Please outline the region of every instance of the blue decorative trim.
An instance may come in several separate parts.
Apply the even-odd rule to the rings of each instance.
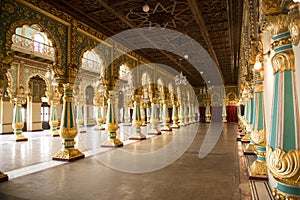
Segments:
[[[285,185],[279,182],[278,183],[277,188],[278,190],[287,194],[293,195],[295,196],[299,196],[300,198],[300,188],[295,186]]]
[[[292,49],[292,44],[288,44],[286,45],[280,46],[274,49],[275,53],[278,53],[285,50],[289,50]]]
[[[279,34],[273,37],[274,42],[275,41],[279,40],[283,38],[290,37],[290,32],[285,32],[280,34]]]

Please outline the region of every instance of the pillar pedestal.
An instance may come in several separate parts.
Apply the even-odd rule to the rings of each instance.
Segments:
[[[8,181],[8,176],[0,171],[0,183],[3,182]]]

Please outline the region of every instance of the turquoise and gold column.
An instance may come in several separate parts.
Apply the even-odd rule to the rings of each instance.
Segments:
[[[123,144],[117,137],[117,131],[119,127],[116,121],[115,109],[114,102],[114,91],[109,91],[108,105],[107,110],[106,123],[108,134],[108,139],[100,146],[105,147],[122,147],[123,145]]]
[[[141,111],[140,105],[140,101],[141,97],[140,95],[136,94],[134,98],[135,98],[134,104],[133,115],[133,125],[132,123],[133,129],[133,134],[128,138],[131,140],[142,140],[146,139],[146,136],[142,133],[141,132],[141,128],[143,121],[142,123],[141,115],[140,111]]]
[[[184,126],[185,126],[184,119],[184,108],[183,103],[181,100],[179,107],[179,127]]]
[[[61,94],[58,91],[58,90],[57,86],[52,86],[52,94],[49,94],[48,96],[50,107],[50,122],[49,120],[50,130],[51,132],[53,137],[55,137],[59,136],[59,132],[58,132],[57,128],[59,124],[59,122],[57,112],[57,106],[59,103],[61,98]]]
[[[177,129],[179,128],[178,121],[178,114],[177,109],[178,111],[177,101],[176,101],[174,93],[172,91],[171,95],[172,105],[172,118],[173,122],[171,126],[172,130],[173,128]]]
[[[130,105],[129,107],[128,105],[124,107],[125,109],[124,117],[125,123],[122,125],[127,126],[131,126],[130,117]]]
[[[139,104],[140,111],[140,115],[142,123],[142,126],[146,126],[147,125],[146,121],[145,110],[144,104],[139,102],[140,106]]]
[[[266,180],[268,179],[267,175],[266,154],[266,133],[264,127],[265,122],[264,117],[264,108],[263,104],[264,100],[263,95],[263,78],[264,80],[263,73],[263,69],[262,64],[260,64],[260,68],[255,69],[254,73],[255,77],[254,94],[254,103],[253,107],[254,107],[253,111],[254,115],[253,122],[252,124],[253,130],[251,134],[251,139],[255,145],[255,153],[257,157],[257,159],[251,164],[250,169],[250,173],[249,175],[250,179],[262,179]],[[257,56],[261,56],[263,55],[259,55]]]
[[[78,129],[78,132],[81,133],[85,133],[86,131],[85,127],[84,126],[83,115],[82,108],[83,110],[83,105],[81,101],[80,100],[77,104],[76,109],[77,107],[76,121]]]
[[[58,90],[57,86],[52,86],[52,94],[48,95],[49,102],[50,106],[50,122],[49,120],[50,130],[51,132],[53,137],[55,137],[59,136],[59,134],[57,128],[57,127],[59,124],[57,113],[57,105],[58,105],[60,101],[61,95],[58,91]]]
[[[274,86],[273,101],[270,138],[267,147],[267,153],[266,160],[270,174],[274,177],[277,182],[277,187],[273,190],[275,198],[280,199],[300,199],[300,137],[299,126],[300,122],[299,117],[299,110],[297,96],[295,71],[300,69],[295,69],[295,57],[291,41],[291,35],[288,29],[289,19],[287,15],[278,15],[274,16],[267,16],[268,23],[267,27],[271,32],[273,36],[273,40],[272,47],[275,53],[271,60],[274,73]]]
[[[93,102],[97,109],[97,112],[96,125],[94,129],[97,130],[105,130],[104,126],[103,128],[104,118],[104,96],[103,92],[100,92],[96,93],[96,94],[94,98],[94,102]]]
[[[52,160],[72,161],[86,157],[84,155],[84,154],[77,149],[75,147],[76,141],[75,143],[74,139],[77,135],[78,132],[76,124],[74,119],[73,108],[73,91],[74,85],[70,83],[66,83],[68,84],[63,84],[64,89],[63,104],[62,114],[61,121],[60,130],[59,132],[60,136],[63,140],[62,145],[63,143],[63,148],[55,155],[53,156]]]
[[[22,133],[22,128],[24,127],[24,123],[22,117],[22,111],[21,113],[22,104],[25,104],[26,100],[26,98],[22,96],[23,97],[15,97],[14,100],[15,105],[14,110],[13,120],[12,127],[14,130],[14,137],[17,142],[22,141],[27,141],[28,139]]]
[[[57,105],[58,103],[54,101],[51,101],[50,104],[50,122],[49,120],[50,130],[51,132],[53,137],[55,137],[59,136],[59,134],[57,128],[57,127],[59,124],[57,113]]]
[[[158,129],[158,121],[159,123],[158,116],[158,107],[157,88],[155,84],[151,84],[149,90],[149,96],[151,104],[151,110],[150,127],[150,131],[147,133],[150,135],[160,135],[161,133]]]
[[[164,87],[163,87],[161,92],[163,108],[162,112],[163,124],[163,128],[162,126],[161,131],[172,131],[171,127],[169,125],[170,120],[168,108],[167,92],[166,92]]]
[[[226,99],[224,99],[222,103],[222,121],[223,123],[227,123],[227,119],[226,106]]]
[[[245,131],[245,135],[242,137],[241,142],[246,143],[250,143],[251,139],[252,126],[253,114],[253,107],[254,101],[253,88],[251,84],[249,86],[248,98],[247,109],[246,120]],[[250,148],[248,144],[247,151],[254,150],[254,145],[250,145],[252,146]]]
[[[205,115],[205,121],[206,123],[210,123],[211,121],[211,115],[210,108],[210,104],[207,100],[206,104]]]

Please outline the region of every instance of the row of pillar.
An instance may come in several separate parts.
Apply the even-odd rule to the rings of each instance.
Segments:
[[[245,112],[244,116],[239,116],[239,123],[241,130],[246,135],[241,139],[243,143],[247,141],[254,145],[254,152],[256,155],[256,160],[250,167],[250,177],[257,177],[269,180],[273,189],[273,194],[276,199],[289,200],[300,199],[300,133],[298,127],[300,123],[296,84],[296,75],[295,56],[292,43],[294,41],[289,30],[294,30],[290,23],[294,23],[287,14],[267,16],[266,30],[271,31],[272,39],[271,65],[274,73],[273,78],[274,82],[272,103],[271,101],[272,109],[269,132],[266,132],[265,122],[264,93],[263,88],[267,88],[268,84],[264,86],[264,70],[262,66],[254,71],[254,82],[248,88],[248,94],[245,92],[242,97],[243,104],[245,105]],[[265,56],[260,48],[256,55],[261,65],[263,64]],[[290,7],[293,13],[295,8],[299,16],[298,3]],[[299,23],[299,18],[295,22]]]

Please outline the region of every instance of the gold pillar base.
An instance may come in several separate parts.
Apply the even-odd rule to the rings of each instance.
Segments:
[[[122,125],[125,126],[131,126],[132,124],[128,122],[126,124],[126,122]]]
[[[241,140],[242,143],[249,143],[251,139],[252,138],[248,135],[244,135]]]
[[[58,131],[53,131],[52,134],[53,137],[59,137],[60,136]]]
[[[5,174],[1,172],[0,173],[0,182],[3,182],[8,181],[8,176]]]
[[[255,152],[256,148],[254,144],[250,143],[248,144],[247,145],[243,152],[245,156],[246,155],[255,155]]]
[[[172,130],[169,125],[165,125],[165,126],[161,128],[161,131],[172,131]]]
[[[85,128],[78,128],[78,133],[86,133],[87,132]]]
[[[175,129],[179,129],[180,127],[180,126],[176,124],[172,124],[171,126],[172,130],[174,128]]]
[[[85,155],[77,149],[73,148],[69,148],[71,149],[61,149],[57,154],[52,157],[53,160],[66,161],[71,162],[76,160],[81,159],[85,157]]]
[[[24,141],[28,141],[28,137],[27,139],[23,134],[19,134],[15,135],[15,136],[14,140],[17,142]]]
[[[267,167],[266,162],[262,162],[255,160],[251,165],[248,170],[249,174],[249,179],[252,180],[268,180],[268,171]]]
[[[148,135],[161,135],[161,132],[159,130],[155,129],[151,129],[148,133]]]
[[[112,147],[110,148],[122,147],[123,145],[123,144],[120,140],[116,138],[111,138],[113,139],[109,139],[104,142],[101,146],[102,147]]]
[[[227,123],[227,120],[222,120],[223,123]]]
[[[96,130],[105,130],[105,128],[101,125],[102,126],[96,125],[97,126],[93,129]]]
[[[132,135],[129,137],[129,140],[142,140],[146,139],[146,136],[142,133],[136,133]]]

